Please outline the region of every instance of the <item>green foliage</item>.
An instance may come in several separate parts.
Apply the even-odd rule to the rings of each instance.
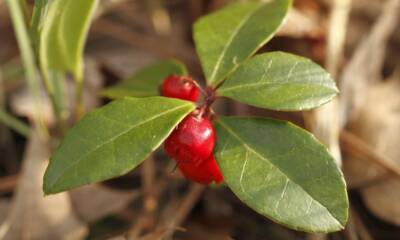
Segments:
[[[196,49],[201,61],[208,83],[215,87],[222,82],[226,76],[237,68],[243,62],[252,55],[270,39],[281,24],[291,4],[291,0],[275,0],[264,2],[254,1],[246,3],[239,3],[233,4],[221,10],[202,18],[195,23],[194,28],[194,37],[196,45]]]
[[[115,86],[105,89],[102,94],[110,98],[133,97],[144,97],[155,96],[159,95],[159,88],[162,81],[165,77],[172,74],[181,75],[187,75],[188,73],[184,64],[176,60],[167,60],[149,66],[142,69],[135,73],[127,79],[121,83]]]
[[[89,183],[97,182],[121,175],[137,166],[153,151],[157,148],[183,118],[194,109],[194,104],[186,101],[161,97],[153,97],[149,98],[128,98],[117,100],[88,114],[68,132],[60,146],[53,154],[44,177],[44,193],[49,194],[56,193]]]
[[[218,91],[218,95],[229,97],[238,101],[255,106],[269,109],[291,111],[298,110],[311,109],[319,106],[331,100],[338,92],[335,83],[327,72],[318,65],[305,58],[281,52],[273,52],[255,56],[251,59],[240,66],[227,80]]]
[[[49,3],[49,0],[36,0],[34,1],[34,5],[30,27],[30,33],[33,45],[36,51],[38,49],[40,41],[40,34],[44,21]]]
[[[40,108],[40,87],[39,82],[36,75],[36,70],[34,50],[32,48],[32,44],[31,40],[29,36],[27,25],[24,21],[24,17],[22,7],[20,1],[12,0],[7,0],[8,8],[9,8],[16,37],[21,54],[22,63],[24,68],[26,79],[30,92],[34,98],[35,113],[34,120],[36,125],[39,129],[42,134],[43,135],[47,134],[47,130],[43,122],[42,112]]]
[[[92,16],[99,0],[87,0],[83,1],[69,0],[53,0],[50,6],[48,13],[44,22],[42,31],[40,37],[40,60],[42,68],[47,72],[49,70],[57,70],[66,72],[68,71],[72,72],[77,80],[82,79],[82,66],[83,68],[82,57],[83,49]]]
[[[259,213],[277,222],[294,229],[310,232],[329,232],[343,229],[347,220],[348,202],[345,183],[342,174],[325,147],[307,132],[289,123],[265,118],[240,117],[221,117],[216,121],[217,144],[214,152],[228,187],[245,203]],[[218,96],[225,96],[244,103],[263,108],[292,111],[314,108],[331,100],[338,92],[334,82],[322,68],[308,59],[280,52],[267,53],[252,57],[255,52],[272,37],[282,23],[291,5],[292,0],[273,0],[269,1],[249,1],[245,3],[236,3],[200,19],[194,26],[194,39],[208,85],[215,88]],[[144,68],[118,85],[105,90],[103,94],[111,98],[119,98],[128,96],[142,98],[122,98],[88,114],[68,132],[64,140],[52,157],[44,177],[44,190],[47,195],[76,187],[122,175],[136,167],[163,142],[184,117],[195,109],[194,103],[162,97],[148,97],[158,95],[161,81],[170,74],[187,75],[185,65],[175,60],[169,60]],[[45,21],[40,41],[40,57],[42,66],[46,70],[72,71],[78,80],[81,76],[82,49],[91,16],[97,1],[53,0]]]
[[[29,136],[30,128],[23,122],[9,113],[1,107],[0,108],[0,122],[5,125],[9,127],[25,137]]]
[[[217,144],[215,151],[215,155],[227,184],[242,201],[259,213],[277,222],[297,230],[312,232],[328,232],[343,229],[347,220],[348,203],[345,183],[342,175],[326,148],[307,132],[289,123],[265,118],[222,117],[216,122]]]

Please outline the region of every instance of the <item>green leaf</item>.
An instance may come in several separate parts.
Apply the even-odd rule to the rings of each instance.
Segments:
[[[101,94],[110,98],[133,97],[144,97],[155,96],[159,95],[159,88],[161,83],[165,77],[172,74],[181,75],[188,75],[186,68],[184,64],[174,59],[163,61],[146,67],[140,70],[121,83],[115,86],[105,89]]]
[[[254,54],[257,50],[270,40],[281,24],[292,2],[291,0],[273,0],[266,2],[255,1],[244,3],[236,3],[224,8],[221,10],[206,16],[197,21],[194,26],[194,38],[197,52],[200,58],[208,83],[215,86],[222,82],[224,78],[249,57]]]
[[[51,70],[71,71],[79,81],[82,77],[82,72],[83,66],[82,59],[83,49],[92,16],[99,0],[87,0],[83,1],[69,0],[54,0],[51,4],[46,18],[43,25],[43,29],[40,38],[40,60],[42,67],[46,70],[53,69]]]
[[[338,92],[335,83],[327,72],[309,59],[282,52],[272,52],[258,55],[241,65],[224,83],[218,90],[218,95],[229,97],[236,100],[253,106],[276,110],[294,111],[314,108],[323,104],[331,100]]]
[[[36,52],[38,52],[39,44],[40,40],[40,34],[42,27],[47,11],[49,3],[49,0],[35,0],[34,4],[30,26],[30,32],[32,43]]]
[[[62,143],[52,156],[44,177],[44,193],[49,194],[56,193],[86,184],[104,180],[124,174],[137,166],[153,151],[158,147],[184,117],[194,109],[194,103],[175,99],[160,97],[138,98],[128,98],[117,100],[88,114],[68,132]]]
[[[310,232],[330,232],[343,229],[347,221],[348,201],[345,183],[342,174],[325,147],[321,144],[310,134],[304,130],[290,123],[264,118],[226,117],[221,117],[216,124],[217,140],[215,155],[227,184],[236,195],[245,203],[259,213],[271,219],[292,229]]]

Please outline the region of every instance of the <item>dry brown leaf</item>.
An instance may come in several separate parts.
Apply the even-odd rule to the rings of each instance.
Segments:
[[[383,66],[386,46],[389,38],[396,28],[400,13],[400,0],[391,0],[386,2],[378,19],[370,32],[359,45],[354,55],[343,71],[341,79],[341,96],[340,101],[341,119],[341,125],[343,126],[359,115],[359,109],[365,104],[366,94],[368,93],[369,85],[374,82],[379,82],[382,78],[381,73]]]
[[[0,238],[13,240],[18,239],[81,239],[86,235],[87,229],[85,225],[77,219],[72,210],[69,197],[67,193],[61,193],[44,197],[42,189],[43,174],[48,163],[49,153],[49,149],[36,132],[32,132],[25,154],[19,182],[13,198],[7,219],[3,223],[0,228]]]
[[[74,209],[77,215],[83,220],[88,223],[91,223],[110,214],[115,213],[122,210],[130,203],[140,195],[139,191],[125,191],[113,190],[103,186],[96,184],[81,187],[74,190],[70,191],[70,195]]]
[[[400,85],[398,79],[372,85],[366,98],[365,103],[360,110],[359,116],[354,122],[352,129],[353,132],[366,141],[369,145],[374,147],[374,150],[400,166],[400,148],[397,146],[400,141],[400,95],[399,97]],[[381,180],[386,174],[382,169],[365,161],[361,161],[356,159],[347,158],[344,164],[344,171],[348,180],[350,185],[364,185],[378,179],[380,180],[361,189],[361,193],[365,202],[367,207],[378,217],[394,224],[400,225],[400,207],[398,204],[400,197],[400,179],[396,177]]]
[[[379,18],[374,25],[371,31],[356,50],[355,54],[345,68],[341,80],[341,126],[344,126],[350,122],[351,130],[368,144],[373,147],[376,152],[392,161],[400,161],[400,150],[398,146],[400,135],[400,102],[398,82],[394,81],[379,83],[382,79],[381,73],[383,66],[386,46],[389,38],[396,28],[400,12],[400,0],[388,0],[383,7]],[[358,186],[369,184],[378,179],[382,181],[369,185],[361,190],[362,195],[367,206],[376,216],[395,224],[399,224],[400,208],[398,204],[400,197],[400,188],[399,179],[382,180],[386,173],[380,167],[358,159],[347,158],[344,162],[344,170],[349,185]]]
[[[279,30],[277,34],[279,36],[287,36],[295,38],[302,38],[306,37],[311,38],[317,38],[323,36],[324,32],[319,19],[314,18],[309,15],[302,12],[294,8],[289,11],[289,12],[282,26]]]
[[[341,82],[341,94],[340,103],[341,117],[340,122],[342,127],[350,123],[352,131],[384,156],[391,157],[379,144],[384,144],[385,140],[382,140],[380,136],[386,136],[390,129],[385,130],[388,124],[388,119],[391,114],[391,109],[390,104],[396,104],[397,93],[391,90],[391,84],[378,84],[382,78],[381,73],[385,54],[385,50],[388,39],[395,29],[398,22],[400,1],[396,0],[391,0],[386,2],[382,9],[381,14],[369,33],[356,50],[355,54],[345,68],[342,75]],[[355,158],[347,158],[344,164],[344,169],[349,185],[357,187],[368,183],[382,177],[385,172],[380,168]]]
[[[400,180],[395,178],[380,182],[369,187],[363,189],[362,192],[363,199],[366,205],[373,214],[379,218],[384,220],[395,225],[400,226],[400,208],[399,204],[400,194]]]
[[[360,188],[364,186],[378,181],[387,175],[387,172],[377,164],[372,164],[363,160],[357,156],[345,155],[345,161],[343,161],[342,169],[345,176],[346,181],[348,188],[352,189],[356,188]]]
[[[400,166],[400,149],[398,145],[400,138],[400,83],[394,80],[382,84],[378,87],[374,87],[371,91],[371,96],[368,102],[362,110],[359,123],[363,125],[358,131],[360,135],[364,136],[375,148],[379,152],[383,154]],[[400,178],[392,177],[391,179],[380,181],[375,184],[362,189],[361,193],[367,206],[374,214],[382,219],[400,226],[400,206],[398,203],[400,199]],[[358,168],[359,171],[365,172],[365,168]]]
[[[327,47],[326,64],[327,69],[334,78],[336,78],[339,69],[338,68],[342,60],[344,46],[344,42],[346,35],[347,26],[350,10],[350,0],[336,0],[332,2],[329,20],[329,27]],[[333,99],[331,102],[317,109],[313,113],[313,118],[311,118],[312,122],[307,124],[311,126],[312,132],[320,141],[326,145],[334,158],[338,166],[342,165],[341,153],[339,146],[339,135],[340,131],[339,116],[339,104],[338,99]]]
[[[15,92],[11,95],[11,108],[12,112],[19,116],[26,117],[33,121],[35,116],[36,109],[36,105],[35,100],[27,87],[25,87]],[[44,89],[41,89],[40,94],[40,107],[41,115],[45,124],[48,126],[54,125],[54,118],[52,110],[50,101],[46,94]]]
[[[400,89],[396,81],[390,81],[390,82],[375,84],[371,86],[370,91],[366,94],[365,103],[359,111],[359,116],[354,121],[350,128],[358,136],[363,139],[378,152],[389,159],[400,158],[400,153],[396,144],[399,140],[400,132],[398,132],[400,121],[400,115],[396,110],[400,105],[400,98],[398,94]],[[355,187],[364,185],[381,178],[387,174],[384,170],[377,165],[352,157],[348,157],[343,165],[343,169],[350,186]]]

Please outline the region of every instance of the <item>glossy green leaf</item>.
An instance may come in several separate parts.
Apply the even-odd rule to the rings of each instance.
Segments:
[[[173,74],[180,75],[187,75],[188,73],[184,64],[176,60],[167,60],[146,67],[140,70],[119,84],[106,89],[101,94],[110,98],[133,97],[142,97],[155,96],[159,95],[159,88],[161,83],[163,79],[169,75]]]
[[[330,232],[343,229],[347,221],[348,203],[346,188],[343,176],[325,147],[321,144],[310,134],[304,130],[290,123],[265,118],[227,117],[221,117],[216,124],[217,140],[215,155],[225,179],[226,183],[241,200],[257,212],[271,219],[292,229],[310,232]]]
[[[243,3],[238,3],[232,4],[216,12],[206,16],[197,21],[194,26],[194,38],[197,52],[200,58],[202,66],[209,84],[215,86],[222,82],[225,77],[244,61],[258,50],[263,45],[270,40],[283,21],[291,4],[292,0],[273,0],[264,2],[258,1],[254,1]]]
[[[124,174],[140,164],[150,153],[158,147],[184,117],[194,109],[194,103],[175,99],[160,97],[152,97],[150,98],[126,98],[115,101],[88,114],[68,132],[62,143],[52,156],[44,177],[44,193],[49,194],[56,193],[89,183],[101,181]]]
[[[331,100],[338,92],[335,83],[327,72],[309,59],[286,53],[280,52],[273,52],[255,56],[251,59],[239,67],[224,83],[218,90],[219,96],[225,96],[250,105],[269,109],[291,111],[309,109],[319,106]]]
[[[46,71],[50,69],[64,71],[71,71],[74,75],[76,79],[81,79],[83,66],[82,59],[83,49],[92,16],[99,0],[87,0],[83,1],[69,0],[54,0],[51,4],[47,15],[43,25],[43,29],[40,38],[40,61],[42,66]]]

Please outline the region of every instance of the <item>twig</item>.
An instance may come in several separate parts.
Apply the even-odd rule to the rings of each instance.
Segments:
[[[126,239],[130,240],[130,239],[134,240],[138,238],[143,230],[146,226],[148,213],[144,209],[137,219],[139,219],[138,221],[133,224],[132,225],[129,229],[126,234]],[[153,199],[156,204],[159,198],[167,187],[168,179],[168,173],[165,173],[156,184],[151,185],[152,189]],[[173,162],[170,163],[173,164]],[[169,169],[169,167],[166,168]]]
[[[181,202],[177,204],[177,209],[173,211],[174,216],[164,216],[168,221],[161,223],[157,228],[156,233],[157,231],[167,230],[164,234],[163,239],[167,239],[171,238],[173,234],[183,222],[189,214],[193,207],[200,197],[205,188],[204,186],[197,184],[192,184],[191,188],[185,197]]]
[[[155,177],[155,169],[154,160],[151,156],[150,158],[146,159],[142,165],[141,171],[142,185],[142,191],[144,196],[143,199],[143,203],[144,209],[140,215],[139,219],[135,225],[131,228],[128,234],[128,239],[136,239],[140,235],[142,230],[148,228],[152,228],[154,224],[155,220],[154,212],[157,206],[157,200],[156,196],[158,191],[163,191],[163,189],[155,188],[154,175]]]
[[[316,233],[312,233],[314,234],[308,234],[306,238],[308,240],[326,240],[328,239],[326,234]]]
[[[184,62],[188,64],[189,68],[195,73],[199,75],[202,74],[198,71],[200,68],[200,66],[195,55],[193,50],[180,41],[179,45],[179,51],[175,50],[178,48],[174,47],[168,47],[168,42],[171,42],[166,38],[161,38],[161,40],[159,35],[155,38],[143,33],[140,34],[133,31],[128,28],[107,19],[101,18],[96,21],[93,27],[93,31],[105,35],[123,42],[127,44],[132,45],[150,52],[160,57],[164,58],[168,58],[175,57],[184,60]],[[166,45],[162,43],[167,42]],[[176,46],[177,42],[173,44]],[[172,46],[172,42],[170,45]]]
[[[149,214],[153,213],[157,206],[157,204],[156,200],[154,196],[154,183],[155,167],[154,160],[151,156],[150,158],[146,159],[142,165],[142,188],[144,195],[144,207],[145,211]]]
[[[360,239],[365,240],[373,240],[373,238],[369,232],[366,226],[365,226],[357,212],[353,209],[351,209],[350,212],[353,219],[354,224],[357,232],[360,237]]]
[[[4,193],[11,192],[16,186],[18,182],[19,176],[17,175],[12,175],[8,176],[0,178],[0,193]]]
[[[373,147],[370,146],[361,139],[355,135],[345,130],[343,130],[340,135],[340,140],[342,149],[371,163],[377,164],[389,173],[397,177],[400,177],[400,167],[396,165],[393,161],[390,160],[373,150]]]
[[[351,240],[359,240],[359,237],[358,237],[354,221],[352,213],[352,212],[350,209],[349,213],[349,217],[347,222],[346,227],[344,230],[344,234],[346,238],[346,239]],[[349,208],[351,209],[351,207]]]

